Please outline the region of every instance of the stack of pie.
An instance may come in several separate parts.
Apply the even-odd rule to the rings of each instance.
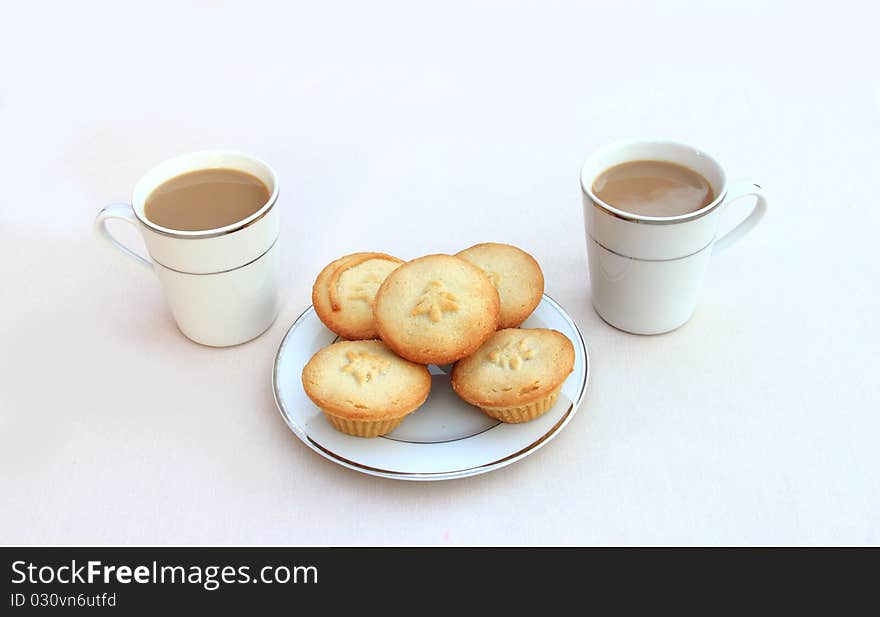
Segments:
[[[312,301],[322,323],[343,339],[317,352],[302,370],[303,389],[337,430],[363,438],[387,434],[424,403],[430,393],[431,377],[426,365],[454,364],[451,375],[452,388],[463,400],[502,422],[526,422],[550,410],[574,364],[574,347],[566,336],[554,330],[517,328],[537,307],[543,295],[544,280],[541,268],[531,255],[508,244],[482,243],[454,255],[438,254],[425,256],[407,262],[383,253],[357,253],[335,260],[322,270],[313,286]]]

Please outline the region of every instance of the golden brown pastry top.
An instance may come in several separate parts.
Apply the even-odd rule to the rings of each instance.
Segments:
[[[481,270],[467,261],[454,256],[440,254],[421,257],[400,266],[387,277],[377,293],[374,308],[377,330],[382,340],[398,354],[414,362],[440,364],[452,362],[471,353],[496,329],[500,303],[497,291]]]
[[[431,377],[426,367],[406,360],[397,356],[380,341],[344,341],[335,343],[317,352],[302,370],[302,381],[306,393],[317,406],[328,412],[348,419],[367,420],[381,420],[402,417],[420,406],[427,398],[431,385]]]
[[[536,260],[528,253],[512,245],[496,243],[482,243],[461,251],[456,255],[478,266],[486,274],[498,291],[501,301],[498,329],[518,326],[529,317],[541,301],[544,288],[544,279],[542,271]]]
[[[465,401],[478,406],[508,406],[526,404],[546,396],[562,384],[573,370],[575,356],[574,347],[570,340],[560,332],[549,329],[512,329],[499,330],[486,341],[471,355],[457,362],[451,376],[452,387]]]
[[[388,274],[398,267],[404,261],[384,253],[364,252],[345,256],[332,262],[321,271],[314,284],[312,294],[312,301],[319,318],[329,329],[345,339],[353,340],[374,339],[378,336],[374,323],[372,306],[376,292]]]

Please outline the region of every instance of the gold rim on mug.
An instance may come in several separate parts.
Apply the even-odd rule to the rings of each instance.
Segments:
[[[579,182],[583,193],[591,199],[594,207],[616,218],[632,223],[654,225],[667,225],[687,222],[701,218],[709,214],[722,205],[727,193],[727,184],[724,169],[716,159],[703,150],[684,143],[671,140],[643,140],[616,142],[602,146],[602,150],[618,147],[655,142],[663,142],[691,149],[699,156],[708,159],[721,171],[724,182],[722,189],[713,201],[699,210],[689,213],[672,217],[647,217],[629,213],[614,207],[598,198],[592,191],[592,185],[588,188],[584,183],[584,170],[595,155],[589,157],[582,167]]]
[[[202,239],[213,238],[234,233],[255,224],[274,208],[280,193],[277,176],[272,168],[264,161],[252,155],[236,151],[216,150],[207,150],[181,154],[156,165],[147,172],[144,176],[148,175],[161,166],[172,160],[185,157],[193,157],[205,154],[215,154],[241,157],[249,159],[263,166],[271,175],[273,182],[273,190],[267,202],[258,210],[244,219],[219,228],[204,230],[185,231],[168,228],[155,224],[140,214],[139,209],[132,204],[132,210],[136,218],[152,231],[165,236],[186,239]],[[201,169],[214,169],[209,166]]]
[[[694,256],[711,247],[716,242],[716,236],[714,236],[710,242],[704,246],[688,254],[679,257],[659,259],[648,259],[629,256],[613,250],[604,245],[591,235],[587,233],[587,237],[598,246],[610,253],[622,258],[635,261],[654,262],[667,262],[676,261],[689,258]]]
[[[276,236],[276,238],[269,247],[262,253],[260,255],[241,265],[220,271],[208,272],[188,272],[172,268],[158,261],[150,254],[150,258],[155,264],[167,270],[181,274],[196,276],[207,276],[227,273],[244,268],[258,261],[267,255],[277,243],[280,236]]]

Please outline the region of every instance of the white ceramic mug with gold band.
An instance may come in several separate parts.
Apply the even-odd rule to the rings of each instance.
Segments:
[[[766,211],[766,197],[760,186],[750,183],[728,184],[724,170],[714,158],[694,147],[670,141],[635,141],[609,145],[596,152],[583,166],[580,179],[582,191],[592,299],[596,311],[609,324],[625,331],[638,334],[657,334],[674,330],[688,321],[694,312],[710,256],[729,246],[754,228]],[[698,172],[710,183],[715,198],[710,204],[694,212],[674,217],[648,217],[625,212],[599,199],[592,188],[597,177],[612,166],[639,160],[658,160],[676,163]],[[754,207],[745,219],[721,237],[717,237],[720,216],[728,204],[747,196],[755,197]]]
[[[197,343],[218,347],[236,345],[257,337],[271,325],[278,313],[279,246],[279,209],[277,205],[279,186],[276,174],[267,164],[249,155],[224,151],[204,151],[177,156],[158,165],[146,173],[135,186],[131,204],[113,204],[101,210],[94,223],[98,236],[159,277],[175,320],[182,333]],[[152,191],[169,179],[188,172],[214,168],[238,169],[255,176],[265,184],[271,194],[267,203],[248,217],[224,227],[201,231],[180,231],[159,226],[145,217],[145,202]],[[145,259],[113,237],[105,225],[109,219],[121,219],[133,225],[143,237],[150,259]]]

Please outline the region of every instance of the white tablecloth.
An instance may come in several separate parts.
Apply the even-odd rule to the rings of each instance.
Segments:
[[[0,307],[3,353],[0,374],[0,543],[438,544],[603,544],[880,543],[877,229],[880,128],[877,10],[862,2],[823,5],[742,0],[706,8],[684,2],[499,4],[185,2],[20,4],[5,11],[0,30],[0,149],[4,299]],[[335,465],[309,451],[285,426],[274,405],[269,381],[275,351],[290,322],[308,305],[312,281],[322,265],[345,253],[376,249],[409,258],[492,240],[513,243],[535,254],[545,270],[547,291],[567,309],[584,332],[592,357],[591,383],[582,409],[560,436],[533,456],[495,473],[451,482],[411,483],[366,477]],[[255,342],[222,351],[194,345],[176,331],[156,279],[98,243],[90,227],[100,206],[127,199],[141,172],[177,152],[228,147],[254,153],[274,165],[282,182],[284,306],[275,326]],[[642,338],[611,329],[591,309],[578,182],[580,163],[603,142],[639,136],[661,136],[695,143],[723,161],[731,178],[759,182],[770,194],[770,213],[756,231],[711,264],[698,313],[685,327],[668,335]],[[747,210],[744,202],[726,214],[725,227]]]

